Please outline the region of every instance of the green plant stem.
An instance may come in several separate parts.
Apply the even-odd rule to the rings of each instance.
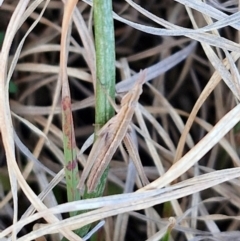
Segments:
[[[115,50],[114,31],[112,13],[112,0],[94,0],[94,28],[95,34],[96,56],[97,75],[96,94],[96,115],[95,120],[96,124],[95,132],[108,121],[114,114],[114,109],[109,101],[105,92],[114,100],[115,88]]]
[[[80,200],[80,192],[77,186],[79,182],[79,176],[77,158],[77,152],[73,125],[71,105],[70,97],[70,93],[63,89],[62,91],[64,94],[62,98],[62,112],[63,134],[64,154],[64,158],[65,166],[64,164],[66,182],[67,188],[67,196],[68,202],[76,201]],[[88,230],[80,229],[74,232],[80,236],[83,236]],[[80,213],[77,211],[73,211],[75,212],[70,212],[70,216],[72,217]],[[68,241],[65,237],[61,241]]]
[[[114,100],[115,94],[115,51],[114,28],[112,14],[112,0],[93,0],[94,22],[94,27],[95,39],[97,78],[96,86],[95,121],[95,139],[98,138],[96,134],[101,127],[114,115],[114,109],[108,99],[108,96]],[[107,178],[108,172],[108,167],[103,174],[97,187],[95,191],[90,193],[86,190],[83,196],[83,199],[98,197],[102,196]],[[90,227],[88,226],[82,228],[88,229]]]
[[[163,208],[163,218],[167,218],[171,217],[172,213],[172,209],[171,202],[165,202]],[[172,229],[168,229],[166,233],[162,239],[160,240],[163,241],[169,241],[171,230]]]
[[[78,168],[77,159],[77,153],[75,139],[73,123],[72,117],[70,96],[64,96],[62,100],[62,108],[63,112],[62,113],[63,133],[64,155],[65,165],[64,170],[65,168],[65,173],[67,188],[67,194],[68,202],[76,201],[80,200],[80,192],[77,187],[79,180]],[[71,211],[70,216],[74,216],[78,213],[76,212],[72,212]]]
[[[96,53],[96,66],[97,70],[96,97],[95,129],[95,134],[114,114],[114,110],[111,104],[108,99],[108,96],[113,99],[115,94],[115,51],[114,30],[112,14],[112,0],[93,0],[94,20],[95,43]],[[106,181],[107,177],[107,169],[104,173],[98,186],[94,192],[90,194],[91,197],[95,197],[102,196]]]

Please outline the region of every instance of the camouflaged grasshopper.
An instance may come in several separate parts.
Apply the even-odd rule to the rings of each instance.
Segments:
[[[86,165],[80,178],[78,187],[82,192],[84,189],[84,185],[87,178],[87,184],[88,192],[94,191],[98,183],[100,178],[105,170],[109,164],[114,154],[121,143],[123,141],[127,149],[129,148],[129,154],[134,156],[133,160],[137,170],[141,179],[142,185],[147,185],[149,182],[145,174],[136,147],[134,151],[131,149],[135,147],[128,133],[137,102],[142,92],[142,86],[145,81],[146,71],[141,71],[138,79],[131,90],[122,97],[120,109],[117,114],[106,123],[100,130],[97,135],[97,138],[89,155]]]

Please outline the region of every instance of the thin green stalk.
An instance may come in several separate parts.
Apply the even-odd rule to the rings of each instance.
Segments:
[[[95,134],[114,114],[114,110],[108,99],[108,96],[114,100],[115,94],[115,51],[114,28],[112,14],[112,0],[93,0],[94,22],[94,27],[95,39],[97,79],[96,87],[95,120]],[[98,197],[102,196],[107,178],[108,172],[108,167],[103,174],[97,187],[95,191],[89,194],[87,188],[86,189],[84,194],[83,199]],[[83,230],[88,230],[90,226],[88,225],[84,227],[83,226]]]
[[[80,192],[77,187],[79,180],[78,166],[77,159],[77,153],[73,125],[71,109],[71,102],[69,97],[65,96],[62,100],[62,107],[63,113],[62,111],[63,135],[64,154],[65,164],[65,173],[67,189],[67,194],[68,202],[77,201],[75,200],[80,200]],[[72,212],[71,211],[70,216],[75,216],[77,212]]]
[[[68,202],[71,202],[80,200],[80,191],[77,186],[78,186],[80,178],[79,177],[77,156],[77,152],[73,122],[71,106],[71,97],[69,87],[67,69],[68,49],[70,37],[69,24],[71,20],[72,13],[77,2],[78,1],[73,0],[69,0],[66,4],[64,10],[64,14],[62,24],[61,46],[60,57],[60,66],[59,79],[62,84],[62,103],[61,101],[62,109],[62,125],[63,137],[64,159],[64,163],[65,175],[67,190],[67,196]],[[78,236],[83,237],[88,231],[88,227],[84,227],[74,231]],[[71,218],[72,217],[81,213],[77,211],[71,212],[70,213]],[[62,241],[68,240],[64,237]]]
[[[108,99],[109,95],[113,100],[115,95],[115,51],[114,30],[112,14],[112,0],[93,0],[94,20],[95,43],[96,53],[97,80],[96,87],[96,99],[95,128],[95,134],[114,114],[114,110],[111,104]],[[107,178],[107,174],[108,170],[106,170],[103,175],[97,188],[93,193],[86,194],[85,198],[102,196]]]
[[[68,202],[76,201],[80,200],[80,192],[77,186],[79,182],[79,177],[77,157],[77,153],[73,123],[72,117],[71,104],[70,93],[65,94],[67,93],[64,89],[61,91],[65,92],[62,97],[62,111],[63,137],[64,154],[64,158],[65,166],[64,164],[66,182],[67,190],[67,196]],[[79,236],[83,236],[88,230],[80,229],[75,231]],[[73,211],[75,212],[70,212],[70,216],[74,216],[80,213],[77,211]],[[64,241],[68,241],[65,237],[61,240]]]
[[[96,115],[95,119],[96,125],[96,131],[108,121],[114,114],[114,110],[111,104],[108,99],[107,94],[113,99],[115,94],[115,49],[114,30],[112,14],[112,0],[94,0],[94,29],[95,35],[96,57],[97,74],[96,97]]]
[[[163,212],[163,218],[168,218],[172,216],[172,209],[171,202],[166,202],[164,203]],[[160,240],[163,241],[169,241],[170,237],[170,235],[172,228],[168,228],[167,232],[166,233],[162,239]]]
[[[169,241],[170,237],[170,235],[171,231],[169,230],[167,230],[166,234],[164,236],[161,240],[162,241]]]

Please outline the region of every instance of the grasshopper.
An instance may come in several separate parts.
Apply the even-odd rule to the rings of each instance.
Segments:
[[[134,146],[128,132],[136,106],[138,102],[139,97],[142,92],[142,85],[144,84],[146,75],[146,71],[141,71],[139,77],[133,87],[128,93],[124,95],[121,101],[121,105],[120,109],[117,114],[106,123],[100,130],[97,135],[97,139],[94,144],[88,158],[87,163],[80,178],[80,181],[78,187],[82,193],[84,190],[84,185],[87,178],[87,184],[88,192],[94,191],[98,183],[100,178],[105,170],[109,164],[116,150],[122,141],[124,142],[126,147],[133,148]],[[150,184],[145,174],[138,153],[135,147],[135,151],[129,150],[130,155],[135,155],[133,160],[138,160],[134,163],[137,170],[139,172],[142,184],[145,185]]]

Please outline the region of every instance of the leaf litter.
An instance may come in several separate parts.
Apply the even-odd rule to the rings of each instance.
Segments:
[[[124,158],[123,149],[114,156],[110,164],[109,181],[106,191],[106,197],[63,204],[65,199],[57,197],[55,193],[60,191],[65,194],[63,178],[63,153],[61,136],[60,105],[58,95],[60,89],[56,77],[59,71],[59,40],[61,32],[61,14],[53,16],[52,11],[62,12],[64,4],[57,1],[13,1],[4,0],[0,10],[8,14],[11,19],[4,27],[5,35],[0,58],[0,110],[0,129],[6,160],[1,156],[1,172],[10,180],[11,190],[7,189],[5,181],[1,178],[1,197],[0,208],[4,219],[0,221],[0,239],[25,240],[39,240],[49,233],[50,240],[60,240],[63,235],[72,240],[82,240],[71,231],[87,224],[105,219],[104,228],[106,240],[128,240],[133,232],[135,240],[160,240],[170,228],[172,240],[226,240],[239,240],[239,218],[236,213],[239,208],[239,135],[237,128],[240,119],[238,102],[239,98],[239,44],[238,33],[240,16],[238,10],[238,1],[225,2],[192,0],[135,2],[130,0],[113,2],[116,25],[116,65],[119,75],[116,90],[117,97],[123,92],[129,92],[138,78],[141,69],[146,69],[146,81],[131,125],[137,136],[133,153],[138,149],[143,168],[150,184],[142,188],[137,175],[127,175],[130,162]],[[91,113],[94,105],[95,65],[95,56],[92,33],[91,1],[80,2],[73,15],[74,30],[69,38],[70,43],[67,74],[72,95],[72,110],[78,148],[84,150],[78,154],[80,168],[85,166],[88,153],[84,143],[93,132],[91,115],[86,120],[86,113]],[[18,86],[18,93],[9,96],[8,83],[12,79]],[[160,204],[171,202],[171,216],[165,216]],[[64,214],[84,209],[93,210],[70,218]],[[39,229],[29,230],[29,226],[33,226],[33,222],[39,224]],[[50,170],[57,174],[53,179],[45,170]],[[22,206],[20,202],[23,193],[26,204]],[[133,228],[130,219],[137,223]],[[216,198],[211,202],[206,202],[210,198]],[[21,146],[15,134],[25,147]],[[140,216],[138,210],[145,210]],[[26,150],[30,150],[33,154],[27,154]],[[144,236],[141,228],[144,223]],[[13,225],[7,226],[8,221]],[[37,189],[33,189],[33,182]],[[117,215],[117,219],[110,218]]]

